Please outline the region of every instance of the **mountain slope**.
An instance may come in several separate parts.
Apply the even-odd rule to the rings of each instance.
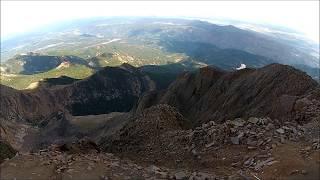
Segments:
[[[261,56],[249,53],[245,51],[234,49],[222,49],[215,46],[211,44],[207,43],[188,41],[166,41],[161,43],[169,52],[176,52],[185,54],[191,58],[206,64],[211,65],[227,70],[233,70],[241,64],[245,64],[249,67],[256,68],[264,66],[275,62],[274,60]]]
[[[293,46],[288,43],[283,42],[285,41],[280,41],[276,38],[272,38],[264,34],[251,31],[248,31],[231,26],[221,26],[213,24],[203,21],[192,21],[186,24],[190,27],[183,29],[180,31],[169,31],[169,33],[163,34],[162,40],[166,41],[168,40],[191,41],[195,42],[208,43],[224,49],[235,49],[245,51],[254,54],[264,56],[273,60],[279,63],[286,64],[304,64],[312,66],[316,66],[319,64],[318,59],[320,58],[309,55],[304,49],[304,51]]]
[[[210,67],[203,68],[199,71],[195,73],[187,73],[179,77],[176,81],[171,84],[167,90],[156,93],[150,93],[140,99],[136,111],[139,112],[143,109],[151,106],[155,104],[168,104],[176,108],[186,117],[192,121],[196,125],[212,120],[218,122],[227,121],[225,120],[240,117],[250,117],[252,116],[261,117],[269,116],[273,118],[286,119],[291,117],[293,112],[293,107],[297,97],[302,95],[315,88],[317,84],[315,81],[304,73],[289,66],[277,64],[272,64],[259,69],[245,69],[233,72],[227,72]]]
[[[166,88],[181,74],[188,71],[194,71],[202,67],[206,66],[206,64],[188,59],[184,60],[177,63],[172,63],[164,65],[147,65],[139,67],[140,70],[148,75],[155,83],[157,87],[157,89],[164,89]]]

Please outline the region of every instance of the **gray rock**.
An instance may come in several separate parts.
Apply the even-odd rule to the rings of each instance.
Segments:
[[[265,164],[268,166],[269,166],[275,163],[280,162],[278,161],[271,161]]]
[[[274,128],[274,124],[270,123],[269,122],[265,129],[268,130],[270,130]]]
[[[286,126],[282,126],[282,129],[286,130],[290,130],[292,129]]]
[[[183,180],[188,178],[188,175],[184,172],[183,171],[175,173],[174,177],[175,177],[176,180]]]
[[[309,151],[313,148],[311,146],[307,146],[304,150],[307,151]]]
[[[214,121],[210,121],[208,124],[211,126],[215,125],[216,123]]]
[[[292,170],[290,173],[290,175],[296,174],[299,173],[299,170]]]
[[[320,143],[318,142],[316,142],[312,144],[312,148],[316,150],[319,149],[320,149]]]
[[[205,145],[206,148],[208,148],[214,145],[215,143],[216,142],[212,142],[210,143]]]
[[[194,148],[191,152],[193,154],[191,155],[197,156],[198,154]]]
[[[153,165],[152,164],[149,168],[150,171],[154,173],[159,172],[162,170],[158,167]]]
[[[280,134],[284,134],[285,133],[284,129],[280,128],[275,131]]]
[[[197,172],[199,173],[193,173],[192,176],[190,176],[189,180],[212,180],[210,179],[214,180],[215,178],[216,177],[212,175],[207,173],[201,172]]]
[[[295,127],[292,127],[292,132],[295,134],[299,133],[298,132]]]
[[[258,122],[258,124],[263,125],[267,124],[270,119],[268,118],[260,118]]]
[[[263,140],[259,140],[257,145],[259,146],[263,144],[265,142]]]
[[[268,163],[274,160],[274,158],[270,157],[272,158],[268,158],[267,160],[259,162],[257,162],[256,166],[253,168],[257,171],[261,170],[263,166],[264,166]]]
[[[252,166],[250,165],[254,164],[254,158],[250,158],[244,162],[244,166],[247,167]]]
[[[250,138],[248,138],[247,141],[247,145],[254,146],[258,145],[257,144],[257,141]]]
[[[244,136],[244,132],[240,132],[237,137],[240,139]]]
[[[156,172],[155,174],[159,175],[161,178],[166,178],[170,175],[166,172],[162,172],[164,171],[160,172]]]
[[[251,124],[255,124],[260,120],[258,118],[254,117],[250,117],[248,120],[248,122],[253,123]]]
[[[243,119],[239,118],[238,118],[233,121],[231,121],[231,125],[232,124],[235,126],[239,126],[240,127],[244,126],[245,122]]]
[[[239,138],[237,137],[230,137],[230,139],[232,143],[233,144],[239,145],[237,144],[241,143],[239,142]]]
[[[247,150],[252,150],[257,149],[257,147],[251,146],[246,147],[249,149]]]

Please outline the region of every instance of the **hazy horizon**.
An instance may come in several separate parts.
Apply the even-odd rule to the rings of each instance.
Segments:
[[[319,2],[315,1],[276,1],[269,2],[265,1],[258,2],[248,1],[229,1],[225,2],[217,1],[212,2],[204,1],[194,2],[190,1],[186,2],[176,1],[170,2],[166,1],[162,2],[157,1],[149,2],[143,1],[137,2],[130,2],[122,1],[118,2],[112,1],[105,2],[99,1],[59,1],[55,2],[51,1],[31,1],[27,2],[23,1],[3,1],[1,5],[1,39],[5,39],[11,36],[31,31],[64,21],[97,17],[122,17],[127,16],[146,17],[150,16],[163,17],[179,17],[183,18],[188,17],[213,20],[217,18],[220,19],[241,21],[255,24],[270,25],[285,27],[303,33],[308,38],[319,44]]]

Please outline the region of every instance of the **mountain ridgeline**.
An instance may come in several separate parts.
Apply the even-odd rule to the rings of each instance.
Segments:
[[[76,116],[104,114],[115,112],[131,112],[137,115],[145,109],[158,104],[167,104],[177,109],[187,120],[189,124],[196,126],[211,121],[220,122],[239,117],[262,117],[266,116],[283,120],[307,121],[310,115],[306,116],[299,114],[302,108],[309,106],[313,108],[319,106],[312,101],[306,105],[297,102],[309,93],[317,92],[318,83],[304,73],[292,67],[278,64],[273,64],[257,69],[245,69],[229,72],[213,67],[205,67],[195,71],[183,73],[165,89],[156,89],[157,84],[164,82],[152,80],[143,69],[134,67],[128,64],[117,67],[107,67],[87,78],[82,80],[73,80],[68,83],[45,85],[33,90],[20,91],[1,85],[1,117],[2,121],[22,122],[40,125],[42,120],[57,112],[64,112]],[[60,79],[64,81],[65,77]]]
[[[281,119],[288,119],[293,118],[295,103],[298,97],[303,95],[317,87],[318,83],[304,73],[289,66],[277,64],[273,64],[257,69],[247,69],[231,72],[227,72],[217,68],[211,67],[205,67],[194,73],[187,73],[179,76],[165,91],[148,93],[140,99],[136,111],[140,112],[142,110],[156,104],[168,104],[176,108],[186,117],[196,125],[211,121],[222,122],[239,117],[264,117],[266,116]]]

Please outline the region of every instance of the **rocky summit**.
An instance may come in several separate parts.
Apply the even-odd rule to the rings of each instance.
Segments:
[[[116,67],[104,67],[84,80],[65,77],[44,80],[37,89],[19,90],[1,85],[1,108],[0,117],[1,139],[0,143],[1,159],[1,179],[180,179],[200,180],[205,179],[319,179],[320,125],[320,91],[318,83],[306,74],[288,65],[272,64],[258,69],[248,68],[235,71],[228,71],[212,66],[203,67],[195,71],[183,72],[166,88],[157,88],[159,81],[155,81],[155,76],[150,77],[151,68],[147,72],[127,64]]]

